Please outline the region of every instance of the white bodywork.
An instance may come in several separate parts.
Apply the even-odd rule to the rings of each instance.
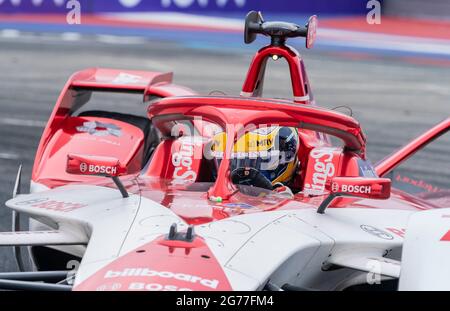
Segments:
[[[319,290],[337,290],[361,283],[376,283],[389,278],[400,278],[400,289],[409,290],[431,289],[450,290],[450,269],[444,264],[450,253],[450,242],[440,241],[441,236],[449,229],[450,209],[416,212],[398,209],[342,208],[330,208],[321,216],[313,206],[309,208],[293,209],[247,214],[195,226],[195,233],[204,239],[226,276],[233,290],[262,290],[268,281],[279,286],[290,284],[306,289]],[[124,199],[116,189],[89,185],[70,185],[29,195],[20,195],[7,202],[7,206],[21,213],[26,214],[53,229],[42,233],[22,232],[0,234],[0,245],[45,245],[60,249],[82,258],[76,273],[75,287],[115,260],[169,232],[170,224],[177,223],[180,231],[186,230],[187,223],[166,207],[146,198],[133,194]],[[405,240],[399,232],[407,231]],[[64,244],[82,244],[78,246],[64,246]]]

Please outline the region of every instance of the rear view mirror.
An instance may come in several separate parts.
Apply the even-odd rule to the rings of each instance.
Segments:
[[[326,209],[336,197],[354,197],[372,199],[387,199],[390,197],[391,189],[391,180],[386,178],[375,178],[353,177],[334,177],[327,186],[327,190],[329,190],[330,194],[321,204],[317,212],[323,214]]]
[[[260,24],[264,22],[263,18],[260,12],[254,11],[252,11],[247,14],[245,21],[244,40],[245,44],[249,44],[255,41],[257,34],[256,30],[260,27]]]
[[[306,48],[310,49],[311,48],[313,47],[316,37],[318,20],[316,15],[314,15],[309,18],[309,20],[307,26],[306,44]]]
[[[127,169],[121,165],[119,160],[115,158],[111,157],[84,155],[69,154],[67,157],[67,161],[66,172],[70,174],[80,175],[103,176],[115,177],[120,176],[126,174]]]
[[[375,199],[388,199],[390,196],[391,184],[391,180],[386,178],[375,178],[353,177],[336,177],[331,179],[330,193],[339,195],[364,198]]]
[[[118,177],[127,173],[127,168],[121,165],[119,160],[111,157],[97,156],[84,155],[68,154],[67,159],[66,172],[70,174],[92,176],[100,176],[111,177],[113,181],[119,190],[123,198],[127,198],[129,196],[126,189]]]

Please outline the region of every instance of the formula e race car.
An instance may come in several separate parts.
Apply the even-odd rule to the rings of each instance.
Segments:
[[[270,44],[259,50],[253,58],[240,96],[202,96],[187,88],[173,84],[171,73],[102,69],[89,69],[75,73],[64,87],[42,136],[33,167],[30,194],[20,193],[21,173],[19,169],[13,196],[6,204],[13,212],[12,231],[0,233],[0,245],[13,247],[20,272],[0,273],[1,289],[102,291],[135,290],[344,290],[349,289],[450,290],[450,191],[444,187],[427,187],[395,175],[394,171],[416,153],[449,130],[450,122],[448,118],[374,166],[366,158],[366,138],[359,123],[352,117],[316,105],[302,58],[286,41],[296,37],[305,37],[307,49],[313,47],[318,19],[312,15],[305,27],[285,22],[266,22],[259,12],[249,12],[245,22],[245,43],[252,43],[258,34],[270,38]],[[262,97],[265,68],[270,59],[285,59],[289,65],[293,95],[291,100]],[[89,108],[97,94],[139,95],[146,111],[144,116],[131,113]],[[395,186],[400,180],[423,190],[412,193]],[[29,216],[29,231],[20,231],[20,214]],[[25,271],[24,250],[32,260],[31,271]]]

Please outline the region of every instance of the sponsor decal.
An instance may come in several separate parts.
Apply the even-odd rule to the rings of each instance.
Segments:
[[[341,188],[340,191],[346,193],[353,193],[358,194],[356,193],[365,194],[370,194],[371,192],[371,186],[367,185],[350,185],[342,184],[340,188]]]
[[[111,284],[118,283],[122,284],[120,290],[152,291],[157,290],[169,291],[176,290],[199,290],[203,291],[210,290],[233,290],[223,270],[223,266],[218,262],[202,238],[198,237],[195,242],[195,246],[188,251],[184,248],[173,248],[168,244],[163,245],[166,241],[166,235],[162,235],[149,243],[143,245],[116,259],[90,276],[80,284],[76,285],[74,291],[94,290],[105,284],[106,290]]]
[[[441,241],[445,241],[450,242],[450,230],[439,240]]]
[[[266,150],[264,151],[240,152],[235,152],[231,153],[231,159],[248,159],[246,158],[253,159],[261,158],[264,159],[279,158],[280,154],[279,150],[272,150],[268,151]],[[222,151],[212,151],[211,153],[213,157],[220,159],[224,159],[224,152]]]
[[[271,133],[275,130],[278,129],[278,126],[267,126],[259,125],[261,126],[257,129],[253,131],[255,133],[261,135],[267,135]]]
[[[386,230],[387,230],[402,238],[404,238],[405,232],[406,234],[406,229],[390,228],[386,228]]]
[[[359,175],[363,177],[368,177],[372,178],[377,177],[377,176],[370,162],[366,160],[359,159],[357,160],[359,169]]]
[[[84,173],[88,170],[88,166],[87,164],[83,162],[83,163],[80,164],[80,172]]]
[[[314,170],[312,177],[312,184],[306,183],[305,186],[304,192],[309,195],[318,195],[322,194],[325,190],[325,186],[328,178],[333,177],[336,171],[336,169],[332,161],[334,156],[333,151],[336,149],[332,148],[316,148],[311,151],[310,156],[314,162],[313,166]]]
[[[51,200],[48,198],[41,198],[39,199],[33,199],[25,201],[17,202],[16,205],[21,206],[29,206],[34,208],[38,208],[52,211],[65,212],[69,212],[88,206],[87,204],[76,203]]]
[[[107,279],[111,278],[128,277],[157,277],[161,278],[178,280],[187,282],[200,284],[204,286],[212,289],[216,289],[219,283],[219,281],[215,279],[212,280],[203,278],[201,277],[183,273],[176,273],[168,271],[159,271],[153,270],[146,268],[126,268],[120,271],[110,270],[106,271],[104,278]]]
[[[181,287],[179,287],[175,285],[164,285],[157,283],[149,283],[149,284],[141,282],[133,282],[128,286],[128,290],[132,291],[130,290],[138,291],[136,290],[143,291],[192,291],[192,289]]]
[[[413,179],[413,178],[406,176],[402,176],[401,174],[397,173],[395,175],[394,181],[416,187],[416,189],[407,189],[410,190],[415,190],[414,192],[416,193],[421,192],[424,190],[427,192],[432,193],[439,192],[444,190],[438,187],[428,183],[422,180]]]
[[[246,203],[226,203],[221,206],[228,208],[232,208],[249,209],[253,208],[255,207],[251,205]]]
[[[79,132],[89,133],[90,135],[102,137],[103,136],[107,136],[111,135],[116,137],[120,137],[122,134],[121,128],[118,126],[114,124],[104,123],[96,121],[85,121],[82,126],[77,126],[76,129]]]
[[[195,181],[197,177],[197,173],[192,170],[193,159],[194,153],[194,149],[195,143],[188,140],[180,141],[181,145],[179,151],[172,154],[172,164],[174,167],[173,178],[174,180],[189,181]]]
[[[112,175],[112,176],[116,175],[117,171],[117,167],[113,166],[99,165],[89,164],[82,162],[80,165],[80,172],[85,173],[87,172],[91,174],[99,174]]]
[[[258,157],[267,158],[274,155],[279,156],[279,149],[274,147],[278,146],[277,139],[277,132],[278,127],[261,127],[261,128],[247,132],[240,137],[234,145],[233,148],[232,158],[256,158]],[[211,151],[214,157],[219,158],[223,158],[223,155],[226,149],[226,132],[218,132],[213,139],[214,142],[211,147]],[[278,152],[277,154],[273,154],[274,150]]]
[[[48,198],[36,198],[34,199],[26,200],[24,201],[16,202],[15,205],[22,206],[27,206],[42,202],[48,201],[50,199]]]
[[[273,139],[271,138],[261,138],[261,139],[253,141],[249,141],[248,143],[248,147],[251,148],[255,149],[258,148],[270,148],[273,144]]]
[[[339,184],[335,182],[331,184],[333,185],[332,186],[331,188],[332,192],[339,192]]]
[[[134,75],[126,73],[120,73],[113,81],[112,79],[112,83],[119,84],[134,84],[139,82],[143,78],[140,76]]]
[[[388,240],[393,240],[394,238],[391,234],[385,231],[369,225],[361,225],[360,228],[364,231],[381,239]]]

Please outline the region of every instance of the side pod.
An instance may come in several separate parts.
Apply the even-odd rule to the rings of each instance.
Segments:
[[[450,291],[450,267],[448,263],[450,256],[450,208],[444,209],[436,209],[416,213],[412,215],[407,226],[406,231],[402,255],[402,265],[399,284],[399,290],[408,291]]]

